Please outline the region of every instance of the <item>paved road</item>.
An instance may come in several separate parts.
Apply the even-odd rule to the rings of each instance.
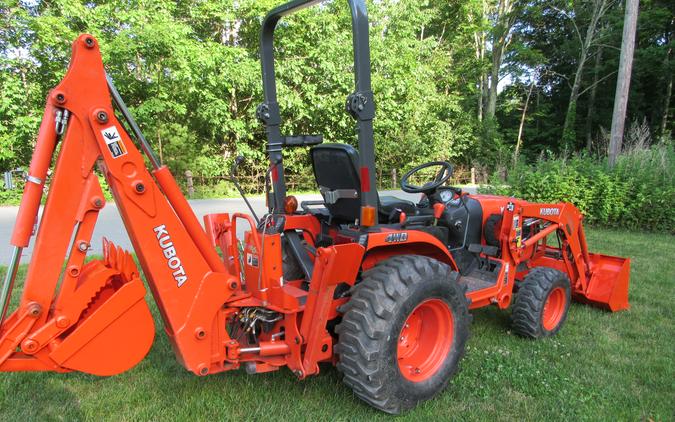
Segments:
[[[114,203],[108,203],[101,212],[92,239],[92,247],[91,254],[102,254],[101,238],[106,237],[114,243],[126,249],[131,250],[131,244],[125,230],[117,209]],[[239,198],[231,198],[227,199],[195,200],[190,201],[193,209],[200,221],[202,221],[202,216],[209,213],[236,212],[249,212],[244,202]],[[0,265],[8,265],[13,247],[9,243],[19,207],[0,207]],[[260,197],[253,197],[249,200],[260,217],[266,210],[264,198]],[[420,195],[407,194],[401,191],[384,191],[382,195],[393,195],[405,199],[416,200]],[[299,201],[321,199],[320,195],[302,195],[298,196]],[[30,247],[25,250],[22,256],[22,262],[28,262],[33,245],[32,241]],[[242,226],[242,230],[247,229]]]

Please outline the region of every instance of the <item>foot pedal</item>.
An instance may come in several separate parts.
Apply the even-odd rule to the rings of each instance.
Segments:
[[[499,252],[499,248],[496,246],[484,245],[482,248],[483,253],[488,256],[495,257],[497,256]]]
[[[469,244],[468,251],[475,254],[479,254],[482,253],[488,256],[495,257],[499,254],[499,247],[495,246],[476,244]]]
[[[482,245],[480,244],[470,244],[468,248],[468,251],[475,254],[477,253],[481,253],[483,249]]]

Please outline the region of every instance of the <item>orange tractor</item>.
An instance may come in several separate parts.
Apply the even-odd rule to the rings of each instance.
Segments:
[[[323,144],[321,135],[283,136],[276,94],[273,51],[274,29],[282,17],[319,1],[296,0],[272,10],[262,23],[261,54],[265,100],[256,113],[266,129],[269,160],[268,212],[260,219],[239,213],[206,215],[202,227],[169,170],[161,165],[105,72],[96,38],[84,34],[74,41],[70,66],[63,80],[49,94],[11,243],[16,247],[0,295],[0,371],[78,371],[107,377],[130,369],[145,357],[153,342],[155,329],[140,271],[129,253],[104,240],[104,258],[85,261],[97,217],[106,202],[94,168],[105,176],[179,362],[198,377],[244,367],[249,374],[288,368],[300,379],[319,373],[321,363],[335,364],[357,396],[384,412],[399,413],[442,391],[456,370],[469,334],[470,310],[491,305],[511,310],[514,330],[525,337],[540,338],[555,334],[564,324],[572,298],[616,312],[628,308],[629,259],[588,253],[580,212],[571,203],[535,204],[511,198],[468,194],[446,184],[453,169],[447,162],[430,162],[412,170],[402,178],[403,191],[423,194],[419,203],[377,194],[373,136],[374,98],[370,84],[369,28],[364,0],[349,0],[353,25],[356,90],[347,99],[346,110],[357,120],[358,150],[346,144]],[[309,146],[314,174],[323,200],[300,203],[285,191],[282,149]],[[36,239],[18,308],[7,313],[22,251],[36,231]],[[36,222],[47,174],[54,158],[46,203],[37,227]],[[437,169],[426,183],[414,186],[423,169]],[[248,226],[241,241],[237,235],[241,223]]]

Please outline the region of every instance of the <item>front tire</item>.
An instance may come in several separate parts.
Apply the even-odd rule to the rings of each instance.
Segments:
[[[340,309],[344,314],[341,322],[336,328],[339,339],[336,349],[339,359],[337,368],[344,376],[344,382],[351,387],[357,396],[371,405],[387,413],[398,414],[441,392],[456,371],[469,334],[470,318],[465,290],[457,282],[458,274],[448,266],[433,259],[421,256],[398,256],[383,261],[365,273],[361,282],[353,287],[351,300]]]
[[[515,298],[512,314],[512,325],[515,332],[522,336],[536,339],[555,335],[561,328],[567,318],[571,297],[571,288],[569,279],[565,273],[548,267],[534,267],[525,277],[519,288],[518,292]]]

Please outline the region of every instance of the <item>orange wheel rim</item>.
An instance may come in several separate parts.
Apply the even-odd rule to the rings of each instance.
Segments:
[[[545,302],[542,314],[542,323],[544,328],[548,331],[555,329],[562,319],[566,305],[566,299],[565,290],[561,287],[557,287],[550,292]]]
[[[397,359],[400,372],[407,380],[415,382],[425,381],[438,372],[445,360],[450,350],[454,340],[454,321],[451,309],[445,302],[439,299],[430,299],[421,303],[413,310],[404,323],[398,338],[397,351]]]

